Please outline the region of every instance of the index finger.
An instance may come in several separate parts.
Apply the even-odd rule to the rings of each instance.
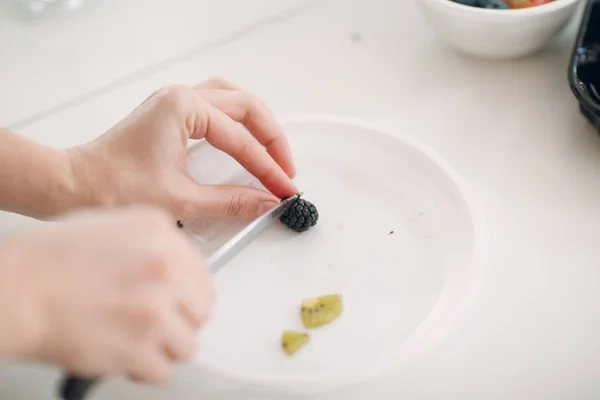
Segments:
[[[192,132],[192,138],[199,138],[204,137],[212,146],[230,155],[263,184],[271,193],[280,198],[289,197],[299,192],[290,178],[278,163],[271,157],[263,146],[245,129],[220,110],[206,102],[205,106],[200,108],[206,112],[201,115],[203,124],[196,125],[196,132]]]
[[[276,162],[280,165],[290,178],[294,177],[296,172],[290,147],[282,128],[276,120],[273,114],[261,100],[246,92],[230,90],[213,89],[200,91],[201,96],[222,112],[234,120],[243,124],[266,149]]]

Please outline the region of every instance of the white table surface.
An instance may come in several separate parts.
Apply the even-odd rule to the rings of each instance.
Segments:
[[[309,0],[129,1],[105,0],[65,22],[24,23],[5,11],[0,19],[0,122],[31,138],[59,147],[71,146],[96,137],[120,119],[152,91],[171,82],[193,83],[218,73],[256,91],[280,115],[302,113],[328,113],[362,118],[421,140],[449,160],[470,183],[486,207],[490,228],[490,270],[485,285],[464,322],[441,344],[417,362],[378,381],[358,386],[348,393],[322,395],[319,399],[484,399],[598,399],[600,395],[600,138],[581,116],[567,81],[567,69],[578,20],[574,21],[545,52],[530,58],[509,62],[489,62],[462,57],[439,44],[421,18],[412,0]],[[208,394],[193,368],[182,367],[169,387],[159,389],[138,387],[121,381],[108,382],[93,393],[92,399],[245,399],[233,388]],[[50,368],[8,363],[0,368],[0,399],[52,399],[58,372]],[[0,213],[0,233],[8,234],[33,222],[22,217]],[[138,15],[140,3],[149,4],[143,19]],[[207,18],[204,7],[215,9],[216,18]]]

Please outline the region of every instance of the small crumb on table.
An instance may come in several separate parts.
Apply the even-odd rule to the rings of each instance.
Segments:
[[[353,33],[352,33],[350,38],[352,42],[356,42],[354,43],[360,42],[362,41],[362,37],[360,33],[356,32],[355,32]]]

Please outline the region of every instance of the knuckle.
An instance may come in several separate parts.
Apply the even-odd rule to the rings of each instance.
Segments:
[[[204,325],[207,319],[208,310],[204,303],[199,302],[193,306],[186,308],[188,318],[188,323],[194,326],[193,327],[197,329]]]
[[[200,301],[200,305],[198,307],[198,313],[197,317],[198,327],[204,326],[210,318],[212,313],[216,298],[215,290],[212,282],[206,282],[203,286],[201,293],[202,293],[202,297]]]
[[[244,213],[248,206],[248,198],[241,193],[234,193],[230,198],[227,205],[226,214],[228,216],[238,216]]]
[[[201,290],[203,307],[201,307],[203,319],[208,319],[208,314],[212,308],[215,302],[216,298],[216,291],[212,280],[209,275],[203,282]]]
[[[182,110],[186,108],[194,98],[194,93],[192,89],[183,85],[173,85],[161,89],[160,94],[161,103],[170,109],[175,110]]]
[[[244,101],[247,115],[249,114],[264,113],[266,106],[262,100],[254,94],[248,93],[243,93]]]
[[[275,177],[278,171],[275,167],[269,167],[262,175],[261,173],[260,180],[263,181],[268,181],[274,179],[273,177]]]
[[[169,351],[169,359],[174,362],[179,363],[185,362],[190,356],[192,352],[193,345],[183,341],[179,341],[181,342],[176,346],[178,346],[177,350],[173,350]]]
[[[124,372],[128,371],[131,367],[136,365],[139,361],[140,357],[143,353],[138,342],[130,341],[124,345],[120,346],[118,354],[118,358],[116,361],[116,367],[119,372]]]
[[[229,88],[232,86],[230,82],[221,76],[211,76],[207,81],[208,84],[215,87],[220,88]]]
[[[250,107],[257,110],[263,110],[266,106],[266,105],[261,98],[260,98],[256,95],[251,93],[245,92],[245,93],[249,107]]]
[[[150,384],[165,384],[170,378],[171,374],[171,370],[168,362],[158,355],[150,356],[156,352],[152,349],[143,348],[135,353],[133,362],[130,365],[126,372],[128,376],[129,376],[140,382],[144,382]]]
[[[244,157],[248,157],[246,156],[251,153],[252,147],[251,149],[251,145],[248,140],[244,140],[244,141],[238,144],[236,148],[231,151],[232,156],[236,159]]]
[[[195,338],[190,331],[186,337],[181,340],[181,351],[178,357],[177,362],[183,362],[189,359],[192,355],[195,349],[195,342],[196,344]]]
[[[207,304],[199,310],[198,314],[195,321],[196,329],[202,328],[204,326],[208,323],[210,318],[212,309],[212,305]]]
[[[168,281],[171,277],[171,265],[168,256],[158,250],[154,250],[154,254],[150,255],[145,272],[146,273],[146,277],[153,281]],[[152,298],[153,301],[159,301],[155,298]],[[154,305],[158,307],[158,304]]]
[[[152,368],[152,372],[149,375],[149,380],[148,378],[149,383],[157,384],[161,385],[166,383],[170,380],[172,372],[170,367],[164,362],[156,365]]]
[[[151,331],[155,327],[160,326],[162,322],[161,306],[159,301],[155,299],[148,296],[150,298],[146,298],[142,301],[135,307],[133,311],[134,317],[142,331]]]
[[[127,373],[140,368],[138,366],[142,364],[145,357],[146,357],[148,349],[144,341],[139,338],[130,338],[129,340],[123,341],[119,347],[118,356],[115,367],[121,373]]]

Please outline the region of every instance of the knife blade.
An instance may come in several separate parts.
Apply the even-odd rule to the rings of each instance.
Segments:
[[[295,202],[303,193],[299,193],[282,201],[277,207],[273,208],[250,223],[237,234],[218,249],[211,255],[206,260],[212,273],[216,272],[223,266],[233,258],[265,230],[275,221],[279,219]]]
[[[236,256],[273,223],[281,217],[300,197],[303,193],[300,193],[283,200],[278,205],[254,220],[233,237],[211,254],[206,260],[208,266],[212,274],[217,272]],[[100,378],[79,378],[75,376],[69,375],[62,380],[59,390],[60,395],[63,400],[83,400],[86,395],[98,380]]]

